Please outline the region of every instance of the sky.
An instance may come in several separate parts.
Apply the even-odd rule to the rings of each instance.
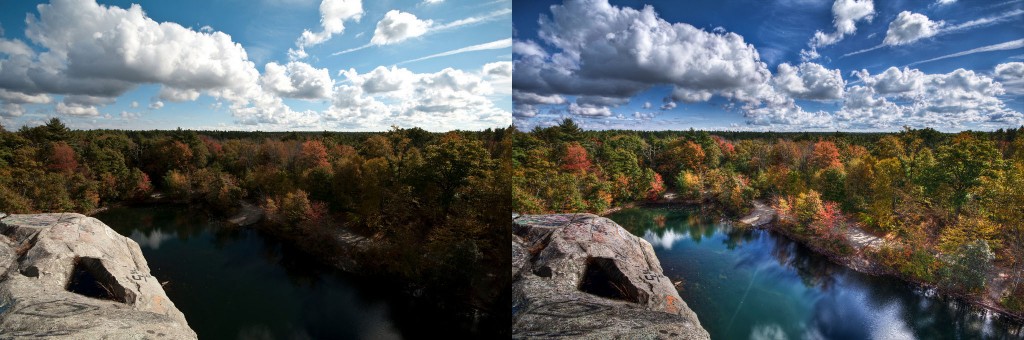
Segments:
[[[512,124],[511,77],[512,68],[511,1],[439,0],[379,1],[343,0],[140,0],[130,1],[60,0],[42,1],[0,0],[0,123],[8,130],[37,125],[57,116],[72,128],[261,130],[266,131],[294,130],[383,131],[393,126],[418,127],[433,131],[466,130],[506,127]]]
[[[553,125],[568,117],[587,129],[631,129],[638,130],[695,129],[777,131],[897,131],[904,126],[929,127],[944,131],[983,130],[1022,126],[1024,116],[1024,0],[886,0],[802,0],[620,1],[596,0],[529,1],[513,0],[513,122],[521,130]]]

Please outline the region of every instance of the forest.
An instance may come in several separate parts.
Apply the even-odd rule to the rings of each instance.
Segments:
[[[446,308],[475,310],[505,316],[508,289],[497,289],[511,280],[507,271],[508,254],[493,250],[507,247],[508,213],[511,209],[510,188],[512,129],[437,134],[416,128],[377,133],[172,131],[71,130],[56,118],[43,125],[7,131],[0,127],[0,213],[67,212],[91,213],[105,206],[169,201],[202,207],[214,217],[230,217],[244,200],[261,208],[268,223],[262,225],[316,252],[325,253],[336,251],[332,236],[342,230],[370,238],[374,246],[358,256],[364,271],[405,281]],[[506,323],[504,316],[493,322]]]
[[[1024,312],[1024,203],[1024,128],[981,132],[942,133],[933,129],[905,129],[895,133],[806,133],[675,131],[584,131],[568,118],[559,125],[515,133],[512,154],[512,210],[519,213],[602,212],[630,204],[664,200],[667,192],[688,203],[710,205],[729,217],[748,213],[753,200],[763,200],[778,211],[778,227],[839,255],[853,250],[842,235],[847,228],[858,228],[886,239],[885,246],[865,256],[886,267],[890,273],[962,296],[981,296],[995,275],[1007,276],[1005,294],[996,302],[1009,311]]]

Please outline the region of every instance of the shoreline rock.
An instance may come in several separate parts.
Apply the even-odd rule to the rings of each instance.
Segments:
[[[617,338],[645,339],[662,338],[709,339],[709,334],[701,326],[697,316],[680,297],[671,281],[665,276],[651,245],[646,241],[633,235],[609,219],[590,214],[521,215],[513,220],[513,256],[512,338],[556,337],[585,338]]]
[[[74,339],[108,338],[113,339],[196,339],[196,334],[188,325],[184,316],[167,296],[157,278],[153,277],[138,244],[114,231],[97,219],[74,213],[10,215],[0,220],[0,301],[0,333],[5,337],[46,337]]]

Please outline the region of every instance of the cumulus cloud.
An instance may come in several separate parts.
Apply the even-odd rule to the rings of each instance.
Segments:
[[[389,11],[382,20],[378,22],[374,35],[370,42],[360,46],[333,53],[331,55],[341,55],[365,49],[374,46],[390,45],[399,43],[408,39],[459,27],[488,21],[511,13],[511,9],[505,8],[481,16],[477,16],[461,19],[445,24],[437,25],[431,20],[422,20],[412,14],[395,10]],[[424,59],[435,57],[441,55],[435,55]]]
[[[836,32],[830,33],[825,33],[821,31],[816,32],[810,44],[811,47],[819,47],[831,45],[841,40],[847,35],[855,34],[857,29],[856,23],[860,21],[871,21],[875,13],[873,2],[872,0],[836,0],[832,5],[833,23]]]
[[[803,63],[798,66],[792,66],[786,63],[782,63],[778,67],[772,81],[778,90],[794,98],[814,100],[834,100],[842,98],[844,93],[845,83],[838,69],[830,70],[821,65],[814,63]]]
[[[324,118],[343,126],[356,127],[364,125],[386,126],[392,124],[403,126],[418,126],[430,129],[443,123],[458,124],[464,128],[484,128],[512,124],[509,112],[496,107],[488,97],[496,92],[489,78],[501,76],[503,66],[499,64],[487,65],[475,73],[449,68],[433,73],[417,73],[395,66],[389,68],[381,66],[362,74],[353,69],[340,72],[348,81],[335,89],[331,107],[324,112]]]
[[[47,102],[49,93],[71,96],[56,107],[58,113],[77,115],[93,115],[98,104],[74,105],[76,96],[89,96],[93,98],[115,98],[143,84],[162,84],[159,97],[164,100],[193,100],[203,91],[219,99],[226,99],[242,107],[248,105],[251,98],[262,95],[256,81],[259,75],[243,48],[222,32],[205,33],[191,30],[174,23],[159,23],[146,16],[141,7],[136,4],[127,9],[111,6],[102,6],[90,1],[55,0],[38,6],[38,15],[27,15],[25,35],[43,51],[38,53],[32,51],[9,54],[6,59],[0,59],[0,87],[5,95],[2,100],[9,103],[32,102]],[[7,45],[22,46],[24,42],[16,41]]]
[[[670,23],[660,18],[650,5],[640,10],[612,6],[605,0],[573,0],[551,7],[551,15],[540,16],[538,36],[557,51],[550,55],[531,40],[517,41],[513,46],[513,51],[519,58],[514,61],[513,81],[519,91],[526,93],[628,98],[655,85],[667,84],[674,88],[673,95],[680,100],[697,101],[708,100],[713,93],[734,99],[758,101],[760,85],[770,80],[770,73],[754,48],[735,33],[715,33],[705,31],[684,23]],[[567,111],[590,116],[600,115],[605,110],[579,105]]]
[[[861,21],[865,21],[869,22],[873,19],[875,12],[872,0],[836,0],[833,4],[832,8],[834,32],[830,33],[826,33],[822,31],[816,31],[808,45],[810,49],[801,51],[801,55],[804,61],[817,59],[821,55],[817,52],[817,48],[831,45],[840,41],[847,35],[851,35],[855,34],[857,29],[856,24]]]
[[[385,45],[397,43],[411,38],[423,35],[432,24],[432,20],[420,20],[414,15],[409,13],[396,10],[391,10],[385,14],[384,18],[378,22],[373,36],[370,43],[376,45]]]
[[[99,114],[98,109],[94,106],[71,103],[70,104],[63,101],[56,104],[55,111],[59,114],[73,116],[98,116]]]
[[[937,0],[935,3],[935,4],[940,6],[953,4],[954,3],[958,1],[956,0]]]
[[[999,64],[994,68],[994,76],[1000,80],[1007,92],[1016,95],[1024,95],[1024,63],[1020,62],[1011,62],[1007,63]]]
[[[677,107],[677,105],[675,102],[671,101],[664,103],[659,109],[664,111],[669,110],[671,110]]]
[[[883,44],[891,46],[903,45],[912,43],[916,41],[936,35],[944,24],[942,21],[931,21],[927,16],[920,14],[907,11],[903,11],[897,17],[889,26]]]
[[[888,46],[908,45],[922,39],[945,34],[983,27],[1004,21],[1011,17],[1024,14],[1024,10],[1017,9],[1008,12],[972,20],[956,25],[948,25],[942,21],[933,21],[923,15],[906,11],[900,13],[896,20],[890,23],[885,40],[880,44],[873,47],[849,53],[842,55],[845,57],[871,51]]]
[[[877,127],[892,127],[901,125],[926,126],[961,126],[967,123],[973,123],[995,125],[1020,124],[1024,116],[1008,107],[998,97],[1006,93],[1003,85],[992,78],[969,70],[959,69],[943,74],[927,74],[916,69],[891,67],[882,73],[873,75],[864,70],[854,73],[866,84],[851,87],[846,96],[843,109],[836,113],[838,117],[856,126]]]
[[[309,55],[305,51],[306,47],[320,44],[330,39],[333,35],[342,33],[345,29],[344,22],[350,20],[358,21],[364,13],[361,0],[323,0],[319,6],[321,31],[317,32],[313,32],[305,29],[296,42],[297,49],[289,49],[289,55],[294,59],[299,59],[304,58]]]
[[[329,72],[326,68],[318,69],[306,63],[293,61],[285,65],[281,65],[274,62],[266,64],[264,72],[259,80],[265,89],[283,97],[306,99],[325,99],[330,97],[334,82],[331,78]]]
[[[596,106],[587,104],[581,105],[576,104],[578,103],[571,103],[568,107],[568,112],[574,115],[586,117],[606,117],[611,116],[611,112],[609,108],[604,106]]]

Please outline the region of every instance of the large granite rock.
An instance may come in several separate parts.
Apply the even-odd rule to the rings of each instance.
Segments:
[[[590,339],[613,338],[646,339],[663,338],[708,339],[709,335],[701,326],[695,314],[680,297],[670,280],[665,276],[650,244],[631,234],[609,219],[590,214],[522,215],[513,220],[513,273],[512,326],[513,338],[569,337]]]
[[[189,327],[183,315],[166,296],[159,281],[152,276],[138,244],[130,239],[120,235],[98,220],[78,214],[36,214],[32,215],[11,215],[0,219],[0,322],[0,338],[117,339],[196,339],[196,334]]]

